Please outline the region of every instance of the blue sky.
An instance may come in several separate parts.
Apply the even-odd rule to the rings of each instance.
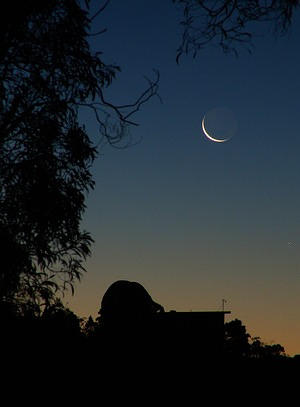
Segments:
[[[103,293],[111,283],[119,278],[138,281],[167,309],[182,311],[221,310],[223,297],[232,313],[227,319],[240,318],[251,334],[269,342],[281,343],[290,354],[300,353],[300,250],[299,226],[300,190],[300,102],[299,15],[287,37],[276,38],[271,34],[254,39],[255,47],[251,55],[241,48],[238,57],[224,54],[220,48],[207,47],[195,58],[183,56],[178,66],[175,61],[177,47],[180,41],[180,13],[170,1],[113,0],[97,22],[100,28],[107,27],[107,32],[93,40],[92,47],[102,51],[105,62],[119,64],[122,71],[107,92],[107,98],[118,104],[133,100],[147,86],[143,76],[152,76],[152,69],[159,69],[161,77],[159,91],[163,104],[157,99],[150,100],[134,118],[141,124],[132,131],[132,135],[142,139],[138,144],[125,150],[102,148],[93,169],[97,188],[89,196],[83,225],[94,236],[93,254],[87,264],[88,272],[77,286],[74,298],[67,298],[70,307],[81,316],[97,315]],[[214,143],[206,138],[201,129],[202,117],[216,107],[230,109],[239,125],[234,137],[226,143]],[[82,114],[92,139],[97,137],[96,127],[92,117]]]

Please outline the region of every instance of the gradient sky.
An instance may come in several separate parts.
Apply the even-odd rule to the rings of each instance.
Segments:
[[[183,57],[179,66],[175,61],[177,47],[180,41],[180,14],[171,1],[113,0],[97,22],[99,28],[107,27],[108,31],[94,40],[92,46],[102,51],[105,62],[118,64],[123,69],[106,95],[117,104],[132,101],[145,87],[144,75],[151,76],[153,67],[161,72],[160,93],[163,103],[156,99],[150,101],[135,118],[141,125],[131,133],[143,140],[137,145],[122,151],[106,147],[102,149],[93,168],[96,184],[95,191],[89,194],[83,227],[92,233],[95,240],[92,257],[87,262],[88,272],[76,287],[74,297],[67,296],[68,307],[81,316],[97,315],[102,297],[108,286],[118,278],[139,281],[166,310],[189,311],[221,310],[224,298],[231,313],[225,320],[241,319],[251,335],[261,337],[263,341],[282,344],[290,355],[300,352],[300,160],[300,94],[299,15],[287,37],[276,38],[272,34],[254,39],[255,47],[251,56],[242,48],[237,59],[234,55],[225,55],[220,48],[208,47],[199,53],[197,58]],[[214,143],[206,138],[201,129],[202,118],[216,107],[230,109],[239,126],[234,137],[226,143]],[[96,138],[96,128],[91,116],[82,116],[92,136]]]

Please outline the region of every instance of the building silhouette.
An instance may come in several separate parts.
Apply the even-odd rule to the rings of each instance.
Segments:
[[[171,311],[169,312],[161,313],[154,316],[153,321],[154,327],[154,332],[156,331],[161,343],[166,349],[170,348],[179,352],[183,355],[186,354],[193,354],[202,355],[202,357],[214,357],[218,358],[222,356],[224,345],[224,332],[225,314],[229,314],[231,311],[216,311],[194,312],[181,312]]]
[[[101,334],[105,341],[106,345],[117,349],[121,348],[136,352],[143,350],[152,351],[156,354],[184,359],[188,358],[205,359],[218,359],[222,357],[224,344],[224,329],[225,315],[231,311],[179,312],[173,311],[165,312],[163,307],[152,300],[150,295],[141,284],[124,280],[118,280],[110,286],[103,297],[99,314],[99,322],[101,329]]]

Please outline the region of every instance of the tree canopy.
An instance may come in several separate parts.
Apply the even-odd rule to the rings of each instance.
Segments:
[[[247,331],[245,326],[239,319],[235,319],[226,323],[225,322],[224,349],[226,358],[233,360],[239,359],[240,360],[248,360],[246,359],[255,360],[276,360],[287,357],[284,347],[279,344],[267,344],[262,341],[260,337],[252,337]]]
[[[191,53],[196,56],[198,52],[209,44],[213,44],[221,47],[226,52],[231,52],[238,53],[238,49],[241,45],[245,46],[250,51],[252,47],[253,31],[254,24],[262,22],[272,24],[275,31],[282,34],[286,33],[290,26],[296,9],[300,4],[299,0],[266,0],[262,1],[258,0],[223,0],[219,1],[209,0],[173,0],[173,3],[179,4],[183,9],[183,18],[181,23],[183,30],[181,43],[178,49],[177,62],[181,55]]]
[[[11,0],[2,11],[0,20],[0,234],[4,257],[0,269],[1,301],[35,302],[46,305],[53,301],[57,290],[73,289],[73,284],[85,270],[83,262],[90,253],[92,239],[89,233],[81,229],[80,224],[85,207],[86,194],[95,186],[90,170],[97,153],[97,149],[83,126],[78,122],[78,108],[85,107],[91,109],[99,126],[99,135],[112,145],[117,145],[123,138],[127,127],[134,124],[130,117],[157,91],[158,77],[153,81],[149,80],[146,89],[137,100],[124,106],[119,106],[105,100],[104,91],[112,82],[120,68],[105,63],[100,52],[92,52],[88,42],[92,20],[96,17],[89,14],[89,0],[83,6],[81,2],[72,0],[52,0],[45,2],[34,0],[23,2]]]

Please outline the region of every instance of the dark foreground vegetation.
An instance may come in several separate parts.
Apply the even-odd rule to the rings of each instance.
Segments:
[[[192,337],[193,333],[190,329],[180,330],[177,325],[167,323],[169,315],[174,322],[178,313],[174,311],[165,312],[162,306],[154,302],[145,289],[137,283],[115,282],[107,291],[102,300],[98,316],[95,320],[91,317],[80,318],[59,300],[43,309],[26,307],[21,312],[21,308],[7,302],[1,302],[2,336],[3,347],[17,360],[36,361],[46,363],[53,362],[58,366],[64,366],[71,362],[97,365],[101,360],[101,366],[107,365],[114,368],[125,363],[138,363],[141,367],[153,364],[168,367],[176,365],[192,368],[200,364],[223,364],[228,367],[242,364],[247,367],[278,366],[285,368],[300,367],[300,356],[291,357],[286,354],[283,346],[279,344],[264,344],[259,337],[251,337],[240,320],[235,319],[225,323],[224,325],[221,351],[210,346],[215,339],[212,333],[207,331],[207,325],[197,327],[199,340]],[[136,284],[138,295],[122,286],[117,294],[111,288],[121,284]],[[205,343],[204,338],[208,338]]]

